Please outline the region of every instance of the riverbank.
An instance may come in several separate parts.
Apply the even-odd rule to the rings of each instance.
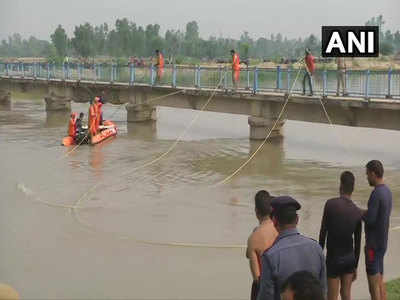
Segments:
[[[392,280],[386,283],[387,293],[387,299],[390,300],[396,300],[400,299],[400,278],[397,279],[393,280]]]

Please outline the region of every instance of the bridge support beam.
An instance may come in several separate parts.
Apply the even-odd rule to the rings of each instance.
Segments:
[[[0,105],[5,106],[10,105],[11,103],[11,94],[10,92],[6,90],[0,89]]]
[[[148,101],[148,92],[143,91],[141,92],[135,92],[129,95],[130,101],[126,106],[127,114],[127,122],[137,122],[156,121],[156,107],[147,103]]]
[[[130,103],[126,106],[127,114],[127,122],[143,122],[152,120],[156,120],[156,107],[146,104],[134,104]]]
[[[250,128],[250,139],[253,140],[263,140],[266,138],[276,121],[277,120],[272,118],[266,119],[266,118],[250,116],[248,119],[248,123]],[[285,122],[285,120],[280,120],[272,131],[269,138],[280,137],[282,136],[281,130]]]
[[[49,86],[48,94],[46,95],[44,99],[46,104],[46,111],[71,111],[71,102],[73,98],[73,89],[66,87],[53,86]]]

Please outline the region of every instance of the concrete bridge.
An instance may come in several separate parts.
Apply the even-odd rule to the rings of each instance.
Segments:
[[[118,79],[118,74],[122,77],[122,72],[117,73],[112,67],[110,71],[111,81],[106,81],[101,77],[96,69],[89,70],[89,75],[83,76],[83,72],[75,74],[67,68],[56,71],[52,74],[48,67],[45,74],[38,73],[35,69],[20,71],[0,70],[0,105],[9,105],[12,91],[41,91],[45,94],[46,110],[51,111],[71,110],[71,101],[80,102],[87,102],[95,95],[99,95],[105,91],[107,101],[116,104],[126,104],[127,122],[141,122],[156,119],[155,111],[157,106],[164,106],[199,110],[204,106],[209,98],[214,96],[204,110],[209,111],[249,115],[250,139],[264,139],[276,120],[288,95],[288,87],[293,85],[296,74],[294,70],[290,81],[290,70],[274,70],[273,85],[270,89],[265,89],[260,86],[265,83],[259,82],[260,70],[241,70],[241,84],[236,91],[231,91],[230,71],[223,68],[184,68],[185,77],[179,78],[179,67],[166,68],[163,78],[159,79],[153,69],[132,71],[132,66],[128,66],[126,80]],[[328,122],[321,103],[323,101],[333,124],[400,130],[400,99],[391,87],[400,85],[391,78],[386,89],[386,93],[374,96],[368,93],[368,86],[359,94],[353,93],[346,97],[336,97],[327,87],[330,83],[326,81],[327,76],[322,74],[321,90],[316,83],[316,96],[304,96],[299,93],[298,83],[295,93],[291,95],[282,118],[273,132],[273,136],[279,135],[286,119],[322,123]],[[141,71],[147,72],[149,82],[139,80]],[[188,78],[192,78],[183,85],[178,84]],[[173,96],[158,98],[175,92]],[[287,77],[284,83],[282,77]]]

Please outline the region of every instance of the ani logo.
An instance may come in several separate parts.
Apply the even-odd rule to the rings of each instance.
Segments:
[[[379,57],[379,26],[322,26],[322,57]]]

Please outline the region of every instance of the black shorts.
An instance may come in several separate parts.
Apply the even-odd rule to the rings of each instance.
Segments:
[[[356,264],[355,260],[354,253],[349,253],[348,255],[344,255],[339,257],[328,257],[326,261],[327,271],[327,277],[332,278],[336,278],[346,274],[354,273],[356,268]]]
[[[368,275],[374,275],[378,273],[382,274],[383,276],[384,270],[384,257],[385,251],[381,250],[376,250],[372,248],[369,248],[365,247],[365,255],[366,271]]]
[[[253,280],[253,284],[252,285],[250,299],[252,300],[256,300],[258,294],[259,288],[259,281]]]

